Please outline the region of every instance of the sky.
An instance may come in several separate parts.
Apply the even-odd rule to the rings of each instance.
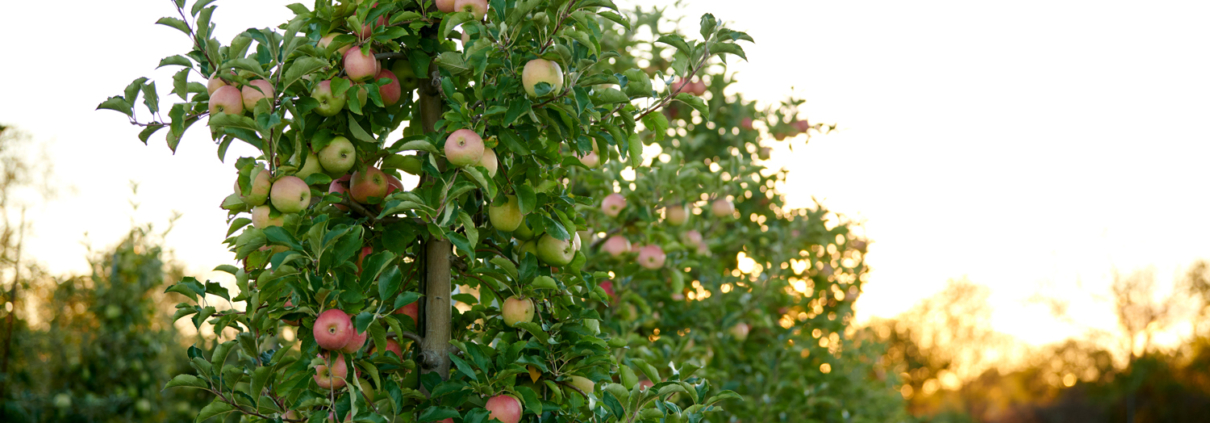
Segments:
[[[792,170],[784,191],[792,206],[809,207],[816,201],[861,223],[872,242],[867,262],[873,269],[858,307],[859,319],[894,316],[943,288],[948,279],[965,278],[991,288],[995,328],[1036,345],[1080,335],[1082,327],[1114,328],[1115,321],[1108,302],[1112,272],[1154,267],[1159,282],[1166,285],[1196,259],[1210,257],[1210,198],[1206,194],[1210,153],[1210,54],[1210,2],[1026,1],[1004,2],[932,1],[692,1],[685,10],[690,17],[709,12],[754,36],[757,43],[746,48],[750,63],[732,62],[744,97],[771,104],[790,96],[807,99],[802,118],[840,125],[835,133],[787,143],[768,142],[778,151],[770,165]],[[140,75],[158,80],[163,102],[170,102],[171,71],[154,71],[161,58],[186,51],[189,41],[175,30],[152,23],[174,13],[169,1],[60,1],[53,31],[35,17],[46,13],[39,2],[0,3],[0,81],[0,122],[21,128],[48,151],[65,194],[46,204],[33,204],[29,254],[57,273],[86,272],[84,239],[100,248],[118,241],[133,220],[164,226],[173,210],[184,214],[166,240],[179,258],[199,274],[230,259],[222,244],[225,212],[216,207],[231,190],[234,168],[217,160],[214,146],[202,130],[192,130],[172,156],[160,136],[144,147],[122,115],[94,108]],[[287,1],[217,0],[217,37],[226,41],[245,28],[275,25],[288,20]],[[1038,291],[1070,300],[1077,326],[1059,323],[1027,299]],[[252,152],[236,148],[227,153],[230,160]],[[696,33],[695,18],[688,18],[686,32]],[[131,196],[130,180],[139,184],[138,197]],[[141,205],[132,215],[131,198]]]

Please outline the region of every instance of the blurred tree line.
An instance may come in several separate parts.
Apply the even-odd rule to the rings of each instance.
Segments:
[[[31,153],[30,138],[10,127],[0,127],[0,243],[0,422],[71,422],[190,421],[206,400],[191,390],[162,390],[168,376],[188,367],[187,356],[173,353],[185,347],[171,322],[172,306],[177,300],[162,293],[165,282],[182,277],[181,266],[168,258],[160,246],[167,231],[157,232],[149,225],[134,226],[124,239],[109,250],[88,252],[91,275],[60,277],[50,275],[22,251],[25,234],[30,227],[25,211],[35,202],[54,196],[48,161]]]
[[[1117,331],[1086,329],[1086,337],[1037,348],[1028,347],[991,328],[988,289],[965,280],[951,281],[944,290],[894,319],[872,321],[870,328],[886,346],[885,363],[900,373],[902,393],[913,416],[925,422],[1128,422],[1133,423],[1206,421],[1210,415],[1210,325],[1204,324],[1210,312],[1210,262],[1197,262],[1162,295],[1151,270],[1114,274],[1111,297],[1117,319]],[[1176,329],[1183,323],[1192,323],[1191,337],[1177,347],[1161,348],[1153,343],[1158,334]],[[1066,301],[1056,298],[1041,298],[1061,320],[1071,321]]]

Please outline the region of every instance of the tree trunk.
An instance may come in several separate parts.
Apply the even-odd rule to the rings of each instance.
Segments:
[[[430,239],[425,247],[425,308],[423,342],[421,346],[422,368],[423,373],[437,372],[443,379],[448,379],[451,362],[449,355],[451,351],[451,283],[450,256],[452,252],[452,243],[445,239]],[[424,132],[429,133],[435,131],[435,125],[442,113],[442,101],[440,97],[439,87],[432,83],[438,74],[437,66],[434,61],[429,68],[429,72],[422,81],[419,88],[419,111]],[[435,30],[431,35],[436,38]]]

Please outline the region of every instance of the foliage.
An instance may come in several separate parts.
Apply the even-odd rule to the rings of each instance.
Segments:
[[[162,121],[155,83],[142,78],[98,107],[122,112],[143,129],[141,140],[166,127],[168,145],[174,150],[185,130],[205,116],[222,160],[231,142],[245,142],[261,150],[261,157],[237,159],[237,191],[222,203],[232,213],[228,244],[244,267],[219,266],[235,277],[238,291],[233,295],[219,284],[187,278],[168,289],[196,301],[180,304],[175,318],[190,318],[196,326],[213,325],[216,333],[234,330],[238,335],[214,346],[198,345],[187,351],[195,372],[176,376],[168,387],[197,388],[214,396],[197,420],[229,414],[293,421],[351,417],[357,421],[434,420],[455,417],[464,422],[486,422],[485,398],[506,393],[519,399],[527,415],[539,415],[544,421],[699,420],[718,401],[735,396],[696,377],[689,365],[659,389],[646,390],[627,378],[610,384],[619,369],[613,352],[625,343],[599,333],[602,272],[588,272],[583,251],[567,264],[525,253],[486,221],[488,205],[516,196],[528,225],[545,243],[581,245],[573,237],[586,221],[576,207],[595,203],[593,198],[569,191],[568,178],[580,163],[560,153],[590,151],[638,164],[640,122],[650,129],[676,90],[655,91],[642,71],[612,72],[608,64],[623,55],[603,48],[605,35],[631,25],[608,0],[537,1],[492,0],[484,22],[469,12],[440,13],[427,1],[291,5],[295,18],[280,27],[245,31],[225,46],[212,38],[214,6],[203,0],[188,8],[179,0],[180,17],[158,21],[187,34],[194,44],[187,54],[165,58],[161,65],[182,66],[171,91],[181,99]],[[299,213],[284,213],[275,197],[264,224],[254,225],[240,214],[254,208],[256,168],[266,166],[275,185],[298,175],[313,187],[327,186],[347,171],[309,172],[305,162],[340,138],[352,139],[357,157],[352,184],[376,167],[395,175],[400,167],[421,175],[419,187],[356,199],[315,188],[311,203]],[[339,353],[321,351],[310,329],[318,313],[335,307],[348,313],[373,346],[349,354],[347,387],[320,389],[315,380],[317,365],[326,365]],[[737,42],[752,40],[706,16],[700,39],[660,35],[677,52],[671,66],[687,79],[715,56],[744,54]],[[270,82],[274,94],[239,113],[235,102],[221,110],[217,92],[189,79],[193,71],[247,90],[257,78]],[[454,167],[446,134],[458,129],[472,129],[495,151],[498,163]],[[385,73],[359,84],[348,57],[374,53],[408,89],[399,105],[383,94],[396,83]],[[498,317],[503,298],[539,298],[537,320],[508,327]],[[525,64],[539,58],[561,64],[567,84],[542,82],[523,87]],[[449,273],[479,296],[455,295],[469,310],[449,312]],[[321,81],[346,100],[347,110],[324,110]],[[280,336],[282,320],[301,321],[297,343]],[[402,357],[383,353],[393,339],[414,341]],[[593,393],[570,388],[571,375],[598,382]],[[133,110],[140,94],[152,120],[140,123]],[[461,47],[445,38],[458,23],[467,37]],[[420,300],[419,322],[399,311]],[[419,151],[419,164],[406,158],[404,151]],[[403,139],[388,140],[406,122]],[[218,298],[243,306],[224,310]],[[682,408],[665,401],[679,392]],[[341,47],[352,47],[339,67]],[[321,48],[321,39],[330,34],[336,37]],[[419,75],[412,96],[410,75]],[[651,97],[647,107],[634,102]]]
[[[177,421],[190,418],[199,411],[205,399],[193,391],[161,390],[171,376],[187,369],[188,365],[178,352],[180,347],[177,331],[171,327],[167,305],[170,298],[160,292],[167,278],[178,279],[182,273],[178,265],[166,263],[160,245],[162,238],[147,226],[132,229],[126,238],[112,250],[94,252],[89,260],[94,272],[91,276],[55,279],[32,268],[28,269],[21,304],[34,305],[37,312],[21,320],[14,336],[7,378],[9,396],[4,399],[5,421],[80,421],[84,422]]]

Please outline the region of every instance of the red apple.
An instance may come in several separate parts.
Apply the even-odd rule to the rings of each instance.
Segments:
[[[350,181],[350,194],[354,201],[367,205],[372,197],[380,200],[385,197],[388,187],[387,179],[385,173],[375,167],[369,166],[363,171],[354,172]]]
[[[360,274],[362,271],[362,265],[365,257],[366,257],[373,253],[373,246],[364,246],[360,251],[356,262],[357,274]]]
[[[306,208],[310,203],[311,194],[309,186],[302,179],[295,176],[285,176],[273,183],[270,195],[270,201],[276,209],[283,213],[295,213],[300,212]]]
[[[216,71],[208,80],[207,89],[209,95],[213,95],[216,90],[221,87],[229,85],[228,83],[220,77]]]
[[[808,121],[804,119],[805,120],[799,120],[792,123],[792,124],[798,131],[803,132],[807,132],[811,126]]]
[[[385,347],[386,353],[394,353],[399,359],[403,360],[403,353],[401,345],[393,339],[388,339]],[[372,356],[376,351],[376,346],[372,346],[369,352]]]
[[[349,315],[343,311],[338,309],[330,309],[323,312],[317,317],[313,330],[313,335],[320,347],[329,350],[338,350],[344,347],[351,340],[354,335],[354,329],[353,324]]]
[[[455,11],[455,0],[435,0],[436,8],[442,12],[449,13]]]
[[[210,97],[209,102],[209,111],[212,116],[221,113],[225,113],[235,115],[242,115],[244,111],[242,96],[239,89],[230,85],[218,87]]]
[[[478,163],[484,154],[484,144],[482,139],[478,134],[471,130],[467,129],[459,129],[451,134],[447,139],[444,148],[445,155],[448,161],[455,166],[462,167]]]
[[[343,59],[343,67],[347,76],[354,81],[361,82],[371,79],[377,75],[379,75],[380,67],[372,49],[368,48],[353,48],[346,52]]]
[[[315,366],[316,374],[314,378],[317,385],[322,389],[338,389],[346,386],[346,379],[348,375],[348,369],[343,355],[339,353],[330,353],[325,358],[325,364]],[[331,358],[332,354],[337,357],[333,360]]]
[[[638,257],[638,262],[641,267],[654,270],[663,267],[664,263],[666,259],[666,255],[659,246],[652,244],[643,247],[639,250]]]
[[[391,80],[388,84],[379,87],[379,93],[382,98],[384,105],[388,106],[392,106],[398,103],[402,95],[402,88],[398,79],[394,73],[386,69],[381,69],[377,75],[377,79],[383,79],[385,78]]]
[[[638,387],[639,385],[641,390],[645,390],[650,388],[654,386],[653,382],[649,380],[643,380],[638,383]]]
[[[534,316],[535,308],[533,301],[527,298],[520,298],[513,296],[504,301],[501,307],[501,314],[506,325],[513,327],[520,323],[532,322]]]
[[[384,173],[387,178],[388,189],[386,194],[389,195],[395,192],[399,192],[404,191],[403,185],[401,180],[392,175]]]
[[[326,49],[339,34],[337,33],[330,33],[319,40],[317,44],[321,49]],[[351,47],[351,45],[345,45],[338,49],[337,51],[342,57]]]
[[[740,126],[743,129],[748,130],[752,130],[754,129],[753,124],[753,120],[752,118],[748,118],[746,117],[741,121]]]
[[[367,340],[368,332],[359,332],[361,333],[356,333],[351,337],[349,342],[340,350],[347,353],[354,354],[364,346]]]
[[[625,253],[629,252],[631,247],[629,241],[624,237],[620,235],[614,235],[605,241],[601,248],[612,256],[617,257]]]
[[[617,193],[611,193],[602,200],[601,208],[605,215],[611,217],[615,217],[626,207],[627,203],[626,199],[621,195]]]
[[[496,419],[503,423],[517,423],[521,420],[522,409],[519,400],[511,396],[502,394],[493,397],[488,400],[484,406],[489,412],[489,420]]]
[[[551,89],[550,94],[558,94],[563,88],[564,77],[560,65],[556,62],[540,59],[535,59],[528,62],[525,66],[522,73],[522,83],[527,93],[531,96],[537,97],[536,86],[540,83],[544,82],[551,85]]]
[[[414,323],[418,325],[419,323],[419,301],[409,304],[405,305],[394,311],[393,314],[402,314],[411,317]]]
[[[271,82],[261,79],[251,81],[243,87],[241,93],[243,101],[243,105],[246,110],[253,110],[258,102],[262,99],[268,99],[271,106],[276,93]]]
[[[329,186],[329,193],[340,195],[342,198],[346,197],[348,190],[348,182],[350,179],[350,175],[345,175],[332,181]],[[336,204],[335,207],[340,210],[345,211],[350,210],[347,206]]]
[[[690,230],[683,234],[682,238],[686,246],[692,248],[699,248],[702,244],[703,238],[700,232],[696,230]]]
[[[300,321],[296,319],[294,320],[288,320],[282,319],[282,322],[288,325],[293,326],[298,326],[300,323]],[[287,299],[284,304],[284,308],[289,309],[295,308],[291,299]]]
[[[615,296],[615,292],[613,287],[613,283],[610,279],[600,283],[599,286],[602,290],[606,292],[611,301]]]

